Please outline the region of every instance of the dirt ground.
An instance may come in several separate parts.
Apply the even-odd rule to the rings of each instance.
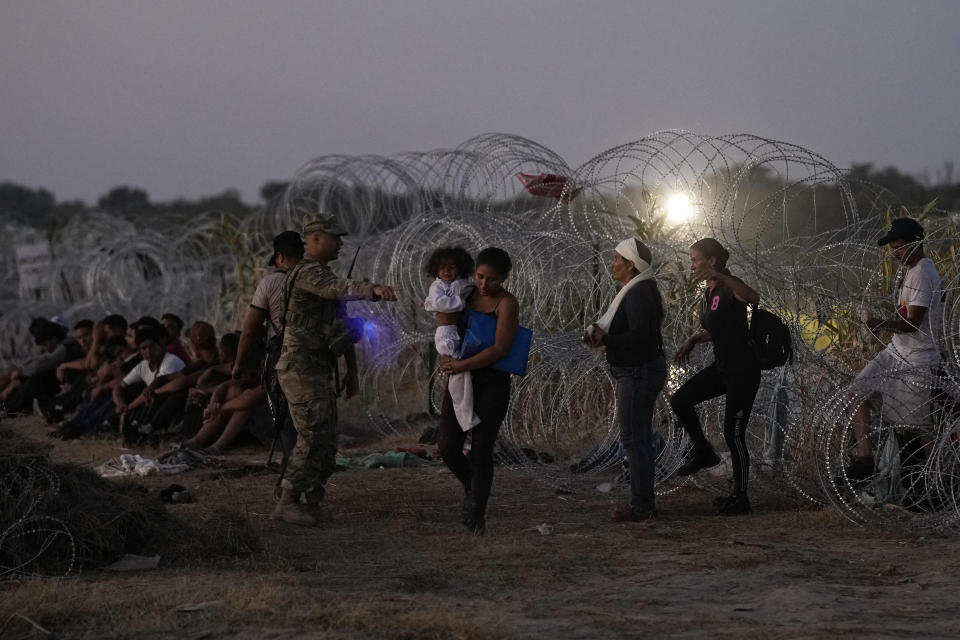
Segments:
[[[11,579],[0,583],[0,638],[44,638],[22,615],[59,638],[217,639],[330,638],[571,638],[660,637],[775,638],[864,637],[955,637],[960,634],[960,556],[957,539],[858,529],[833,510],[804,507],[773,497],[759,500],[752,515],[725,519],[712,514],[712,495],[688,487],[659,499],[660,518],[650,523],[612,524],[608,513],[625,498],[619,492],[565,495],[527,475],[498,468],[485,536],[470,535],[458,521],[459,491],[451,475],[437,464],[411,469],[348,470],[333,475],[320,527],[299,528],[270,521],[274,475],[261,469],[267,452],[247,447],[232,453],[226,466],[142,481],[153,491],[176,481],[189,489],[196,502],[168,508],[189,520],[222,503],[244,512],[261,538],[262,552],[226,561],[163,556],[159,570],[116,574],[92,569],[72,579]],[[52,459],[94,467],[122,451],[107,441],[54,442]],[[22,419],[4,423],[38,440],[48,440],[37,421]],[[348,455],[395,446],[403,437],[343,452]]]

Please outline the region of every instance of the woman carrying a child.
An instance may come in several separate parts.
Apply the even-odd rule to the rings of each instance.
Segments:
[[[459,360],[454,355],[440,355],[440,369],[450,376],[470,372],[473,411],[479,421],[472,428],[460,422],[449,388],[444,394],[438,430],[439,451],[445,463],[463,485],[465,494],[462,522],[473,532],[482,533],[485,529],[485,512],[493,478],[493,451],[500,427],[506,415],[510,394],[510,374],[491,367],[509,354],[518,330],[519,307],[517,299],[502,286],[512,267],[509,255],[502,249],[491,247],[483,250],[476,256],[475,289],[465,294],[465,309],[493,316],[496,320],[494,344],[467,358]],[[462,452],[467,430],[473,433],[469,457]]]

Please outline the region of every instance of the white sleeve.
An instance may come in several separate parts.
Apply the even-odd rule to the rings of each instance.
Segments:
[[[130,386],[144,380],[142,376],[144,367],[148,366],[147,361],[144,360],[139,363],[129,372],[126,375],[123,379],[123,385]]]
[[[926,265],[920,265],[920,268],[913,270],[904,281],[902,292],[902,304],[909,306],[923,307],[928,309],[932,307],[936,296],[939,295],[939,285],[936,281],[935,273],[923,268]]]
[[[267,290],[267,277],[260,280],[257,286],[254,294],[249,305],[263,311],[270,311],[270,305],[269,296]]]
[[[174,354],[166,353],[157,373],[157,377],[164,376],[179,371],[185,367],[184,362]]]
[[[431,285],[429,289],[428,295],[424,303],[424,307],[426,311],[436,313],[455,313],[463,310],[464,306],[463,300],[453,292],[452,288],[444,283],[441,279],[436,279]]]

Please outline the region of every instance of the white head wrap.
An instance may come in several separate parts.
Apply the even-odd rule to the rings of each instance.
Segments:
[[[615,248],[616,253],[633,263],[639,273],[621,288],[601,318],[594,323],[598,327],[607,332],[623,298],[630,289],[643,281],[654,277],[654,271],[650,263],[641,258],[638,251],[637,240],[632,237],[621,241]]]

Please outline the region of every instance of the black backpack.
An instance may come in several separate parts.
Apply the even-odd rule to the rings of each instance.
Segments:
[[[749,339],[762,371],[776,368],[793,361],[793,352],[790,331],[784,322],[774,313],[758,307],[753,309],[749,332]]]

